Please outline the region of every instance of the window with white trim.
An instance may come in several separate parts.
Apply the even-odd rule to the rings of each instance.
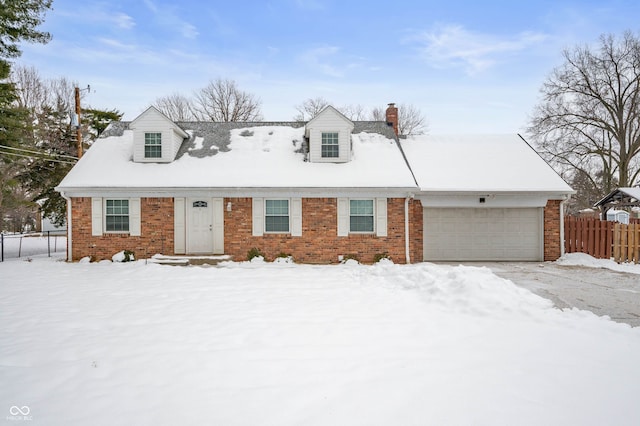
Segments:
[[[274,199],[270,200],[268,198],[265,202],[265,232],[270,233],[289,233],[290,227],[289,204],[289,200],[285,199]]]
[[[339,134],[336,132],[322,132],[321,137],[321,158],[339,158]]]
[[[105,232],[129,232],[129,200],[111,200],[109,199],[105,201]]]
[[[351,199],[349,202],[349,232],[354,233],[374,233],[374,203],[373,199]]]
[[[162,133],[156,132],[150,132],[145,134],[144,151],[144,158],[162,158]]]

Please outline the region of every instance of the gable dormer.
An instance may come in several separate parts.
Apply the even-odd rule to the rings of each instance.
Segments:
[[[133,132],[133,162],[169,163],[173,161],[177,153],[185,138],[190,136],[172,121],[158,110],[154,106],[150,107],[130,123],[130,128]]]
[[[354,123],[347,118],[332,106],[327,106],[305,125],[305,135],[308,139],[309,143],[309,162],[321,162],[342,163],[351,161],[351,134],[354,128]]]

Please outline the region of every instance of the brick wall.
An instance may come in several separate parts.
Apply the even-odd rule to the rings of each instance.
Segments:
[[[423,262],[423,256],[424,241],[423,232],[423,208],[422,203],[418,200],[411,200],[409,205],[410,207],[410,233],[409,231],[410,239],[410,254],[412,263]]]
[[[397,263],[405,263],[404,214],[404,198],[389,198],[387,206],[388,236],[383,238],[368,234],[359,234],[342,237],[337,237],[337,198],[302,198],[302,237],[293,237],[287,234],[265,234],[260,237],[252,237],[252,198],[225,198],[225,204],[232,202],[232,211],[225,211],[225,253],[231,255],[236,260],[245,260],[249,250],[254,247],[260,249],[268,260],[272,260],[280,253],[291,254],[297,263],[338,263],[338,255],[355,255],[361,262],[368,263],[373,262],[375,255],[385,252]],[[412,241],[421,238],[421,225],[419,238],[412,235]],[[420,239],[420,251],[422,243]]]
[[[387,206],[388,237],[383,237],[367,234],[359,234],[342,237],[337,237],[337,200],[333,198],[303,198],[302,237],[293,237],[287,234],[266,234],[261,237],[252,237],[252,198],[225,198],[224,204],[232,203],[231,211],[224,210],[225,252],[238,261],[245,260],[249,250],[254,247],[264,252],[268,260],[272,260],[280,253],[291,254],[298,263],[337,263],[339,255],[355,255],[361,262],[370,263],[377,254],[386,252],[397,263],[405,263],[404,198],[389,198]],[[125,249],[134,251],[138,258],[149,257],[156,253],[174,254],[174,209],[173,198],[141,198],[141,236],[137,237],[117,233],[91,236],[91,198],[72,198],[72,209],[73,261],[89,255],[96,260],[109,259],[116,253]],[[411,200],[410,205],[410,246],[412,261],[422,261],[422,208],[419,201]]]
[[[173,198],[141,198],[141,236],[133,237],[128,234],[109,233],[98,236],[92,236],[91,215],[91,197],[72,198],[72,239],[73,237],[71,260],[78,260],[86,256],[92,256],[95,260],[110,259],[116,253],[122,250],[130,250],[134,252],[137,258],[146,258],[158,253],[174,253],[174,235]]]
[[[560,257],[561,253],[560,226],[560,206],[561,200],[549,200],[544,209],[544,261],[552,261],[556,260]]]

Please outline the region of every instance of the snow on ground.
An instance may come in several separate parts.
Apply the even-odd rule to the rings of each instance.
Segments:
[[[518,425],[635,425],[640,417],[640,330],[583,311],[554,309],[552,303],[492,274],[487,268],[424,264],[396,265],[389,262],[372,266],[350,265],[317,266],[282,263],[225,263],[220,267],[175,267],[144,263],[68,263],[35,257],[32,261],[14,260],[0,264],[0,404],[9,421],[11,407],[29,407],[30,424],[63,425],[165,425],[188,424],[252,425],[420,425],[431,424]]]
[[[619,264],[610,259],[598,259],[584,253],[569,253],[564,255],[555,262],[559,264],[567,266],[581,266],[610,269],[616,271],[636,274],[640,274],[640,264],[626,263]]]

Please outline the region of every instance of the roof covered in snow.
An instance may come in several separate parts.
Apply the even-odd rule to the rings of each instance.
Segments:
[[[601,200],[596,203],[595,206],[611,205],[628,206],[640,206],[640,187],[621,187],[611,192]]]
[[[390,128],[383,122],[356,122],[352,137],[353,160],[347,163],[313,163],[305,161],[304,136],[304,123],[218,123],[208,122],[176,123],[191,136],[182,144],[174,162],[162,164],[133,162],[133,131],[129,129],[129,123],[121,122],[112,124],[92,146],[59,185],[58,189],[65,191],[88,189],[220,188],[378,188],[414,189],[415,181]]]
[[[516,134],[504,134],[500,135],[420,135],[401,140],[402,147],[412,168],[421,191],[430,192],[523,192],[572,193],[572,189],[566,183],[531,147],[526,141]]]

